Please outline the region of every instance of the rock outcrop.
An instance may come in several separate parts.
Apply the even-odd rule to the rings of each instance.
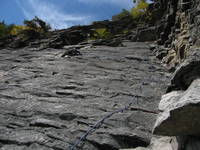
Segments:
[[[185,135],[199,135],[200,131],[198,131],[200,123],[199,116],[200,109],[199,108],[200,99],[199,95],[200,85],[200,80],[196,79],[185,92],[179,91],[176,92],[174,91],[163,96],[163,99],[161,100],[159,110],[163,111],[159,116],[156,123],[154,131],[155,134],[166,135],[170,136]]]
[[[199,92],[200,92],[199,85],[200,70],[199,69],[199,14],[199,10],[200,2],[196,0],[164,0],[156,3],[156,7],[165,10],[161,12],[163,16],[160,26],[158,28],[160,32],[160,37],[158,40],[159,47],[152,46],[153,52],[156,54],[157,58],[161,59],[164,65],[168,67],[169,71],[174,72],[171,80],[171,84],[168,86],[167,93],[163,95],[159,106],[160,113],[159,113],[154,129],[153,133],[157,135],[168,136],[176,136],[174,137],[169,137],[170,141],[175,141],[177,146],[173,147],[173,144],[165,141],[161,149],[165,148],[171,150],[196,150],[200,149],[199,128],[199,99],[200,101]],[[152,138],[152,143],[147,149],[153,150],[157,150],[159,146],[153,147],[151,145],[154,145],[159,142],[161,146],[163,142],[158,139],[154,140]]]
[[[25,39],[18,37],[10,37],[0,40],[0,86],[0,150],[63,150],[68,149],[97,122],[110,113],[119,110],[128,104],[133,103],[129,109],[114,115],[105,121],[100,128],[86,138],[83,145],[78,149],[93,150],[114,150],[132,148],[136,150],[200,150],[200,144],[200,103],[200,47],[199,33],[200,25],[200,2],[196,0],[157,0],[149,6],[152,16],[149,22],[139,26],[129,17],[125,17],[120,20],[95,22],[91,25],[85,26],[76,26],[65,30],[53,31],[42,37]],[[90,35],[98,28],[105,28],[114,35],[110,38],[89,40]],[[128,29],[129,33],[122,33]]]
[[[155,56],[162,61],[163,65],[168,68],[170,72],[173,72],[172,78],[165,95],[163,95],[159,106],[159,112],[153,133],[156,135],[161,135],[161,137],[156,137],[152,138],[150,146],[146,148],[140,147],[133,150],[166,150],[200,150],[199,115],[199,99],[200,101],[199,92],[200,92],[199,85],[200,72],[199,65],[199,57],[200,59],[199,50],[199,14],[200,2],[197,0],[164,0],[158,1],[151,5],[156,9],[152,12],[153,16],[154,28],[157,34],[153,36],[158,38],[157,43],[160,46],[151,45],[151,49]],[[139,33],[146,29],[143,29],[135,34],[137,36],[131,39],[138,40],[138,33]],[[172,137],[164,137],[166,136],[174,136]]]
[[[90,25],[80,26],[74,26],[70,28],[61,30],[53,31],[52,31],[45,33],[39,34],[41,33],[33,34],[28,32],[28,35],[22,36],[23,35],[12,36],[6,37],[2,39],[0,39],[0,47],[13,48],[13,49],[27,47],[34,47],[40,49],[51,48],[60,49],[58,48],[63,48],[63,46],[70,45],[74,45],[78,44],[82,42],[86,42],[89,39],[93,38],[92,34],[93,35],[97,29],[105,29],[110,33],[111,37],[106,39],[101,40],[103,39],[94,40],[93,43],[95,45],[101,45],[114,46],[119,46],[124,38],[126,38],[126,34],[130,31],[136,27],[136,23],[133,19],[133,18],[129,16],[126,16],[120,19],[111,21],[107,20],[94,22]]]

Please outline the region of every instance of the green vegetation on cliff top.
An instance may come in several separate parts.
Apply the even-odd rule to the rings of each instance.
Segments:
[[[47,23],[37,17],[35,17],[35,18],[29,21],[30,20],[25,20],[24,23],[24,25],[18,25],[10,24],[12,25],[7,25],[3,22],[4,21],[0,22],[0,38],[6,37],[9,36],[15,36],[20,34],[24,35],[24,34],[28,35],[30,33],[34,33],[32,32],[37,33],[44,34],[50,30],[51,28]]]
[[[119,20],[123,18],[128,16],[133,18],[134,20],[139,21],[143,21],[143,22],[148,20],[150,19],[150,15],[147,10],[148,9],[148,5],[149,5],[147,1],[145,0],[135,0],[132,2],[136,3],[135,7],[134,7],[130,10],[123,9],[121,12],[121,13],[118,14],[113,16],[112,19],[113,20]]]
[[[24,25],[18,25],[10,24],[12,25],[7,25],[3,22],[4,21],[0,22],[0,38],[3,38],[9,36],[14,36],[18,35],[27,36],[31,36],[32,34],[37,35],[45,34],[46,33],[51,29],[49,25],[42,20],[37,17],[35,17],[35,18],[29,21],[27,20],[24,21]],[[112,19],[113,21],[118,20],[120,20],[127,16],[133,18],[133,20],[134,20],[139,23],[141,22],[145,22],[150,19],[151,14],[149,14],[147,10],[148,6],[148,4],[147,0],[133,0],[133,3],[135,3],[135,7],[134,7],[130,10],[123,9],[122,12],[112,17]],[[111,37],[111,33],[105,28],[96,28],[92,37],[92,38],[96,39],[103,38],[107,38]]]

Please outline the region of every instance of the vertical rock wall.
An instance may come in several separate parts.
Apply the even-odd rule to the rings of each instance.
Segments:
[[[200,66],[200,48],[199,50],[200,42],[200,4],[199,0],[165,0],[159,2],[161,6],[164,6],[159,8],[164,10],[163,15],[161,22],[160,29],[160,37],[157,44],[161,45],[159,49],[163,49],[166,51],[165,56],[161,58],[163,63],[165,63],[170,68],[174,67],[175,71],[171,81],[171,84],[168,89],[167,94],[163,96],[159,106],[161,112],[157,119],[156,125],[155,126],[154,133],[158,135],[171,136],[175,136],[176,138],[177,147],[173,147],[172,144],[167,146],[167,150],[200,150],[200,133],[198,129],[200,125],[200,99],[199,95],[200,89],[199,90]],[[169,139],[165,140],[165,145],[169,144],[168,140]],[[149,148],[155,150],[156,150],[156,146]],[[159,138],[155,141],[158,141],[163,138]],[[174,137],[170,138],[173,142]]]
[[[161,20],[158,20],[160,18],[160,14],[158,14],[157,23],[157,29],[159,34],[159,38],[157,42],[160,46],[156,52],[161,53],[157,55],[168,68],[172,71],[174,71],[173,76],[166,95],[163,95],[159,105],[160,114],[158,115],[154,130],[155,137],[153,138],[149,147],[147,148],[138,148],[135,150],[200,150],[200,129],[199,131],[200,124],[200,95],[199,97],[200,89],[200,17],[200,0],[161,0],[154,3],[156,10],[153,16],[155,16],[157,12],[162,14]]]
[[[159,1],[159,5],[160,5],[159,9],[163,11],[162,13],[163,15],[162,19],[158,21],[158,30],[160,34],[160,36],[158,40],[158,44],[163,46],[167,51],[166,55],[162,59],[163,63],[168,63],[169,67],[176,66],[184,61],[188,56],[190,50],[194,47],[198,47],[200,44],[200,33],[199,35],[200,29],[199,25],[200,21],[200,5],[198,0],[162,0],[164,1]]]

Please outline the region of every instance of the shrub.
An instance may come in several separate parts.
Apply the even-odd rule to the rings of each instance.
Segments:
[[[124,34],[128,34],[130,31],[127,29],[125,29],[121,32]]]
[[[120,20],[125,17],[128,16],[130,16],[130,12],[128,10],[124,9],[122,9],[122,10],[119,14],[112,16],[112,20],[115,21],[116,20]]]
[[[28,29],[26,26],[14,25],[11,31],[10,32],[11,35],[17,35],[22,33],[23,31]]]
[[[105,28],[98,28],[97,30],[96,28],[92,36],[92,37],[96,39],[105,39],[111,37],[111,33]]]
[[[12,35],[12,36],[21,35],[19,36],[24,37],[33,38],[42,35],[44,35],[51,29],[49,25],[45,22],[37,17],[35,17],[35,18],[29,21],[30,20],[25,20],[23,25],[22,26],[18,25],[10,24],[12,25],[7,25],[3,22],[4,21],[0,22],[0,38],[1,38]]]
[[[146,0],[140,0],[139,2],[138,0],[136,7],[133,7],[130,12],[134,19],[139,19],[145,15],[147,14],[148,2],[147,4]]]
[[[18,33],[16,34],[20,34],[22,38],[26,39],[30,39],[39,38],[45,36],[46,36],[46,35],[51,28],[47,23],[37,17],[33,18],[35,19],[29,20],[25,20],[24,22],[24,26],[18,27],[16,28],[18,29],[16,29]],[[15,31],[14,32],[15,34]]]
[[[10,24],[12,25],[6,25],[3,21],[1,22],[0,23],[0,35],[1,39],[3,37],[9,36],[10,34],[10,32],[14,26],[15,25]]]

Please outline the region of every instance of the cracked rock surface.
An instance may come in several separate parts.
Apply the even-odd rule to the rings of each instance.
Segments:
[[[13,50],[5,49],[0,49],[0,146],[0,150],[66,150],[71,145],[94,124],[103,117],[111,112],[124,107],[131,102],[133,103],[132,107],[139,107],[151,110],[156,110],[161,96],[165,91],[169,79],[169,74],[163,69],[158,61],[150,50],[148,45],[144,43],[123,42],[124,47],[106,47],[108,46],[88,47],[79,49],[81,55],[70,57],[60,57],[65,53],[65,49],[54,49],[50,48],[41,50],[30,48],[17,49]],[[155,114],[141,112],[128,110],[122,113],[119,113],[106,120],[102,127],[87,137],[82,149],[89,150],[116,150],[122,148],[131,148],[148,145],[152,136],[151,131],[156,118]]]

